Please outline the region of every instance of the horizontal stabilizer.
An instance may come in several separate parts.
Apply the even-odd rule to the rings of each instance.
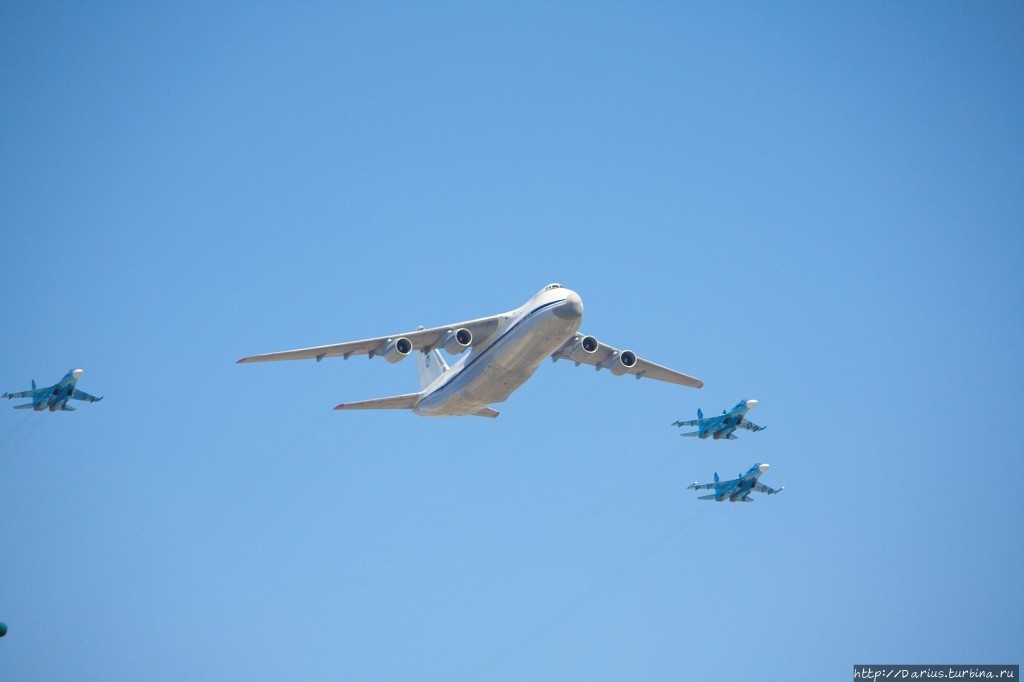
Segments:
[[[699,432],[690,432],[681,434],[680,435],[684,437],[695,437],[699,436]]]
[[[412,393],[403,395],[339,404],[333,409],[338,410],[371,410],[394,409],[411,409],[415,407],[421,397],[421,393]]]
[[[27,403],[29,404],[18,405],[13,408],[15,409],[31,409],[35,406],[34,405],[33,403]]]
[[[712,495],[707,495],[698,497],[698,499],[703,500],[713,500],[717,499],[715,494],[710,494]]]
[[[500,413],[498,411],[488,407],[485,407],[473,413],[473,415],[478,416],[492,418],[498,417]]]
[[[60,407],[61,411],[74,411],[77,409],[71,405],[65,404]]]

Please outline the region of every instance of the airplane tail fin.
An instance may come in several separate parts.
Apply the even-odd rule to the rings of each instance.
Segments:
[[[702,419],[703,418],[703,414],[701,409],[699,408],[698,407],[697,415],[698,419]]]
[[[720,481],[719,476],[717,472],[715,472],[714,475],[714,482],[717,483]]]
[[[333,409],[338,410],[368,410],[391,409],[413,409],[422,395],[419,393],[414,393],[395,396],[339,404]]]
[[[434,349],[427,352],[421,352],[417,353],[417,359],[421,389],[425,389],[444,373],[449,367],[441,354],[438,350]]]
[[[33,391],[37,388],[35,380],[33,379],[31,383],[31,386]]]
[[[13,408],[15,409],[31,409],[34,407],[34,403],[26,403],[28,404],[18,405]]]

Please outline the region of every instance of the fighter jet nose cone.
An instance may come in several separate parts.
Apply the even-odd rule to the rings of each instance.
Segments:
[[[754,399],[751,399],[746,401],[746,405],[748,409],[752,409],[756,407],[758,405],[758,401]]]
[[[72,373],[74,378],[79,380],[84,373],[82,369],[74,369]]]
[[[758,468],[763,473],[767,471],[770,467],[770,464],[760,464]]]
[[[578,319],[582,317],[583,311],[582,299],[574,292],[565,290],[565,300],[555,308],[555,314],[562,319]]]

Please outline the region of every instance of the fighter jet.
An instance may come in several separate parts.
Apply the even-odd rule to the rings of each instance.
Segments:
[[[69,399],[91,402],[99,401],[103,397],[95,397],[75,388],[76,381],[84,374],[83,369],[74,369],[68,371],[58,383],[44,388],[37,388],[34,379],[32,383],[32,390],[13,393],[5,393],[0,397],[9,399],[16,398],[31,398],[33,402],[15,406],[15,409],[31,409],[35,411],[42,411],[46,409],[52,412],[57,411],[73,411],[77,408],[67,404]]]
[[[745,418],[747,412],[757,406],[758,401],[752,399],[741,401],[727,413],[724,409],[722,415],[704,419],[702,411],[698,408],[696,420],[680,421],[673,422],[673,426],[698,426],[698,431],[680,434],[686,437],[696,437],[703,439],[710,437],[716,440],[721,439],[736,439],[734,432],[738,427],[754,432],[768,428],[756,425]]]
[[[744,474],[740,474],[736,480],[720,481],[717,471],[714,475],[714,482],[705,484],[694,483],[687,487],[694,490],[714,489],[714,494],[701,496],[697,499],[736,502],[749,502],[753,501],[749,496],[751,492],[759,492],[771,495],[782,491],[784,486],[776,490],[758,482],[759,477],[770,468],[770,464],[755,464]]]

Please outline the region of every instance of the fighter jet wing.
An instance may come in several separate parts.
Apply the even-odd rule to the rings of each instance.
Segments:
[[[711,430],[721,425],[723,421],[723,415],[716,415],[718,416],[704,417],[700,419],[683,421],[676,421],[671,425],[680,427],[687,426],[698,426],[703,423],[706,430]]]
[[[708,489],[714,489],[716,484],[715,483],[699,484],[696,482],[688,486],[687,489],[697,490]]]
[[[740,428],[743,428],[755,432],[766,429],[766,427],[759,426],[748,420],[744,418],[736,425]]]
[[[20,398],[33,397],[35,391],[30,390],[26,391],[12,393],[5,393],[0,397],[9,399]]]
[[[89,402],[96,402],[102,399],[102,397],[96,397],[86,393],[78,389],[75,389],[71,396],[71,398],[78,400]]]
[[[346,359],[353,355],[368,355],[372,357],[386,352],[390,346],[403,339],[410,342],[403,355],[414,349],[430,350],[436,347],[442,347],[455,334],[464,330],[469,332],[469,337],[462,336],[458,343],[464,346],[470,346],[485,342],[497,329],[502,316],[495,315],[480,319],[405,333],[335,344],[248,356],[237,361],[241,363],[305,359],[315,359],[319,361],[326,357],[335,357],[340,356]],[[469,344],[461,343],[468,338]]]
[[[553,360],[564,359],[570,360],[578,364],[587,364],[595,367],[598,371],[607,368],[618,374],[629,374],[638,378],[649,378],[674,384],[697,388],[704,386],[701,380],[643,359],[631,351],[621,351],[591,337],[578,333],[551,356]]]
[[[759,492],[764,493],[769,495],[778,493],[782,491],[785,487],[781,487],[777,490],[765,485],[766,484],[758,483],[753,486],[753,489]]]

